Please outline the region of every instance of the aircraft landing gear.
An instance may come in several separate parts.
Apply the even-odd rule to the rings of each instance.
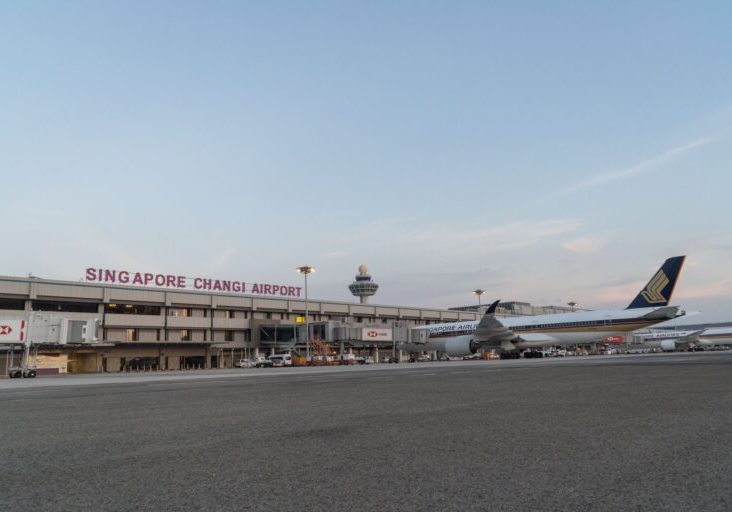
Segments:
[[[524,358],[541,358],[543,357],[543,353],[539,351],[525,351],[523,355]]]

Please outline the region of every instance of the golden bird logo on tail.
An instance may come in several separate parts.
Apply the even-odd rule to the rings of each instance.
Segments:
[[[663,270],[659,270],[646,287],[642,294],[643,297],[651,304],[666,302],[666,298],[661,294],[663,290],[670,282]]]

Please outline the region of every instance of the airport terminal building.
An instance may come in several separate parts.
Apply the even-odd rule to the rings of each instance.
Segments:
[[[166,279],[144,283],[133,283],[130,275],[126,284],[104,282],[95,275],[93,283],[87,274],[87,282],[61,281],[29,277],[0,277],[0,319],[28,318],[37,312],[75,320],[96,321],[95,342],[70,341],[61,344],[34,345],[39,372],[113,372],[147,370],[173,370],[197,368],[231,368],[236,360],[287,351],[305,351],[305,299],[298,287],[286,286],[278,287],[273,297],[274,285],[260,285],[257,289],[247,283],[204,280],[195,282],[199,289],[175,286],[181,283]],[[349,351],[378,360],[391,355],[397,344],[408,339],[410,327],[426,324],[477,319],[477,312],[397,306],[390,306],[308,299],[308,324],[313,337],[327,343],[337,351]],[[10,353],[0,351],[0,373],[4,376]]]

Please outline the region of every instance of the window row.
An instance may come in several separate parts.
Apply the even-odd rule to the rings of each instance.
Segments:
[[[245,310],[217,309],[176,307],[167,307],[168,316],[183,317],[209,317],[212,313],[214,318],[237,319],[246,319],[250,317],[250,312]],[[45,300],[33,300],[30,307],[35,311],[73,312],[82,313],[98,313],[100,304],[92,302],[59,301]],[[112,314],[125,314],[157,316],[163,314],[163,307],[154,305],[117,303],[104,304],[104,312]],[[300,313],[255,311],[251,313],[252,319],[264,319],[287,320],[298,322],[304,322],[304,314]],[[0,309],[9,310],[25,310],[25,299],[0,299]],[[349,317],[345,315],[331,315],[310,312],[308,321],[346,321]],[[353,320],[358,323],[378,323],[387,324],[395,319],[390,317],[354,316]],[[442,323],[445,320],[431,320],[403,319],[408,326]]]
[[[214,330],[212,335],[210,330],[196,329],[169,329],[167,332],[167,341],[163,329],[152,329],[138,328],[116,329],[105,329],[104,340],[111,342],[161,342],[165,341],[172,342],[242,342],[251,340],[251,332],[248,330],[239,331],[229,330]]]

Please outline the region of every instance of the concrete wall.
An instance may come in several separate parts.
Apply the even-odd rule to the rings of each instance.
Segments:
[[[145,342],[154,342],[159,341],[158,336],[158,329],[138,329],[138,340]]]

